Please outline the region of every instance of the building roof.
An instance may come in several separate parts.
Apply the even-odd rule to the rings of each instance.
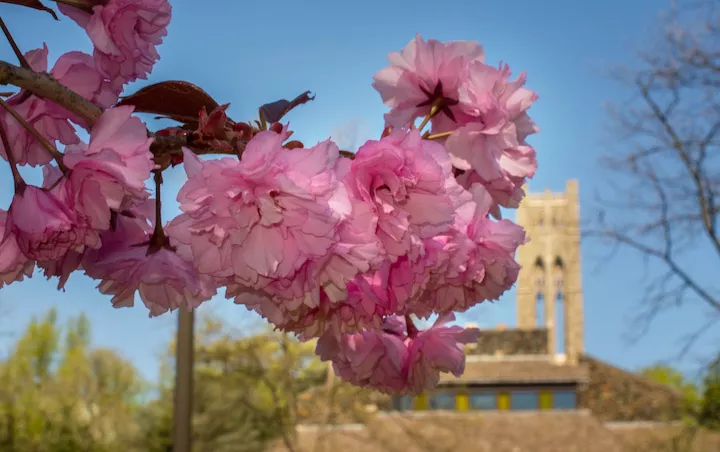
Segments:
[[[330,427],[300,427],[297,432],[298,452],[332,452],[338,450],[345,452],[367,451],[388,452],[581,452],[612,452],[621,450],[619,445],[603,426],[585,410],[547,412],[496,412],[474,413],[433,412],[417,413],[391,413],[379,415],[364,425],[350,425]],[[274,452],[283,450],[283,445],[279,443],[268,449]]]
[[[330,390],[327,386],[320,386],[309,390],[299,395],[297,399],[297,408],[298,422],[302,424],[344,424],[363,423],[377,411],[391,410],[391,397],[373,390],[360,388],[343,381],[337,380]]]
[[[428,412],[378,414],[365,424],[351,424],[331,426],[298,426],[295,448],[295,452],[358,452],[362,451],[385,452],[677,452],[707,452],[720,450],[720,434],[671,424],[628,423],[622,426],[601,423],[586,410],[558,411],[458,413],[438,411]],[[288,451],[281,440],[269,446],[268,452]]]
[[[503,359],[467,359],[465,371],[461,377],[457,378],[449,374],[441,374],[441,384],[446,386],[458,384],[470,384],[475,383],[480,384],[555,383],[578,383],[587,381],[589,377],[588,367],[584,364],[576,365],[569,365],[556,363],[547,358],[543,359],[517,358],[504,357]]]

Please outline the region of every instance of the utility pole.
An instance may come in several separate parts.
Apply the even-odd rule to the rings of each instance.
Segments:
[[[176,366],[173,419],[173,452],[191,452],[192,434],[192,413],[193,391],[194,361],[194,311],[181,307],[178,311],[178,323],[176,335]]]

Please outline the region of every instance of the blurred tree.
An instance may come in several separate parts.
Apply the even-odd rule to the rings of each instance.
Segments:
[[[75,451],[100,452],[128,452],[127,444],[135,434],[134,412],[143,385],[134,366],[110,350],[90,348],[90,325],[86,317],[82,315],[69,321],[63,333],[58,325],[56,312],[52,310],[41,319],[33,319],[15,345],[8,358],[0,366],[0,447],[2,451],[53,452]]]
[[[294,429],[297,419],[297,394],[324,381],[327,367],[314,356],[314,342],[303,343],[285,334],[266,330],[251,336],[231,334],[227,332],[227,326],[215,319],[209,318],[198,328],[195,353],[194,418],[193,450],[197,452],[251,452],[263,450],[269,441],[280,438],[292,452]],[[144,407],[140,415],[141,437],[146,438],[143,445],[148,452],[166,452],[170,446],[171,416],[173,391],[171,373],[175,345],[171,343],[163,367],[163,377],[158,398]]]
[[[699,423],[703,426],[715,430],[720,430],[720,364],[716,362],[710,369],[704,379],[703,384],[703,396],[699,416]]]
[[[680,392],[684,397],[686,406],[685,408],[687,417],[693,419],[697,417],[701,404],[701,396],[697,385],[693,381],[688,381],[684,374],[676,369],[667,365],[658,364],[642,369],[639,373],[646,378],[652,381],[670,386]]]

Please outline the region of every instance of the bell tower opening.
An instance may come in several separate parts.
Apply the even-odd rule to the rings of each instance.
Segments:
[[[538,256],[535,262],[533,270],[535,274],[533,279],[535,283],[536,299],[536,303],[535,312],[537,313],[536,318],[536,327],[541,328],[545,327],[545,311],[544,292],[543,288],[545,283],[544,281],[545,277],[545,266],[543,262],[542,257]]]
[[[547,190],[542,193],[528,193],[517,210],[517,222],[526,229],[530,242],[520,247],[517,260],[522,266],[517,285],[518,328],[532,328],[543,327],[548,330],[548,355],[564,355],[569,363],[576,363],[583,350],[583,315],[581,274],[578,185],[577,180],[569,180],[563,193],[554,193]]]
[[[558,355],[565,355],[566,348],[565,345],[565,333],[566,327],[565,323],[566,313],[564,299],[564,266],[562,258],[557,255],[553,267],[553,272],[556,295],[556,316],[555,323],[556,327],[553,333],[555,336],[555,348],[554,352]]]

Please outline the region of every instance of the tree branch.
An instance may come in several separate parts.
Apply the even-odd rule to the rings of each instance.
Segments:
[[[717,16],[717,0],[701,0],[672,11],[658,25],[657,40],[648,51],[640,53],[637,67],[615,72],[630,90],[631,99],[611,112],[616,128],[612,136],[613,152],[601,160],[612,176],[605,181],[604,192],[615,191],[611,201],[601,200],[598,221],[583,226],[584,236],[606,239],[614,246],[633,250],[647,263],[657,263],[661,266],[648,271],[657,272],[646,286],[644,302],[649,308],[644,314],[648,324],[659,311],[691,301],[703,303],[720,316],[720,298],[714,280],[695,269],[696,258],[710,259],[706,266],[713,268],[720,265],[720,232],[718,228],[720,185],[720,47],[720,28],[715,21]],[[698,324],[699,334],[707,329]]]
[[[102,109],[73,91],[60,84],[47,73],[37,73],[0,60],[0,85],[13,85],[26,90],[39,97],[50,100],[82,118],[91,127],[102,113]]]

